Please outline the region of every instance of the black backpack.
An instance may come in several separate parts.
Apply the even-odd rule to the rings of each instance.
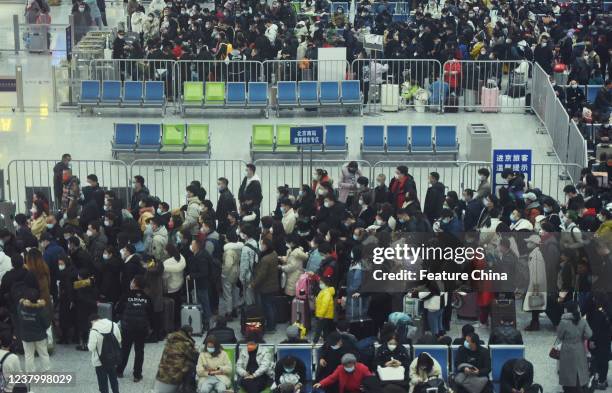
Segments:
[[[120,364],[122,355],[121,354],[121,349],[118,341],[114,334],[114,323],[110,322],[112,323],[111,331],[108,333],[102,333],[96,330],[103,338],[102,345],[102,349],[99,353],[96,348],[97,353],[101,363],[104,368],[109,369],[114,369]]]
[[[434,388],[436,393],[447,393],[448,391],[444,382],[442,378],[434,377],[423,383],[419,383],[419,384],[415,386],[414,393],[430,393]]]
[[[539,384],[532,384],[530,387],[526,388],[524,392],[527,393],[543,393],[543,387]]]

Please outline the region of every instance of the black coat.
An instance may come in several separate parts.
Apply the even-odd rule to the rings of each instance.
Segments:
[[[101,299],[107,302],[116,302],[119,300],[121,292],[121,274],[123,265],[121,259],[112,256],[109,260],[102,260],[101,269],[98,280],[98,285]]]
[[[118,314],[121,315],[121,326],[122,330],[141,332],[147,334],[153,320],[153,314],[152,301],[150,297],[146,295],[144,291],[140,289],[131,290],[124,295],[118,305],[117,310]]]
[[[327,223],[330,229],[341,229],[341,221],[343,217],[345,209],[345,205],[343,203],[336,201],[333,206],[327,208],[322,205],[316,217],[319,223],[323,222]]]
[[[38,242],[36,238],[28,227],[24,226],[20,226],[16,231],[15,238],[16,236],[17,250],[22,251],[29,247],[38,247]]]
[[[252,180],[247,184],[248,179],[245,175],[240,187],[238,197],[241,204],[247,200],[251,200],[253,202],[253,206],[259,206],[263,198],[261,184],[258,177]]]
[[[500,380],[500,393],[513,393],[513,390],[519,390],[529,388],[533,383],[534,372],[532,363],[527,361],[528,367],[525,373],[521,376],[515,376],[513,371],[515,363],[520,359],[512,359],[503,364]]]
[[[2,303],[8,306],[11,312],[16,312],[17,303],[20,299],[21,295],[16,292],[17,287],[31,288],[39,290],[39,285],[36,276],[31,272],[22,267],[18,269],[13,269],[5,273],[0,284],[0,294],[2,297]]]
[[[294,371],[299,377],[299,383],[304,384],[306,383],[306,369],[303,361],[290,355],[286,356],[292,358],[295,360],[295,367]],[[277,386],[281,384],[280,382],[280,378],[285,372],[283,364],[283,360],[286,358],[282,358],[276,363],[275,368],[275,381]]]
[[[473,351],[462,346],[458,349],[454,364],[456,370],[460,364],[465,363],[469,364],[479,369],[478,375],[488,377],[491,370],[491,361],[490,354],[488,349],[482,346],[478,346],[477,350]]]
[[[437,182],[428,188],[425,199],[424,210],[424,214],[426,215],[430,222],[433,222],[439,218],[441,214],[443,208],[443,204],[445,199],[445,189],[444,184],[440,182]]]
[[[216,210],[218,221],[218,232],[223,233],[226,229],[228,225],[227,217],[230,212],[237,211],[236,201],[232,193],[228,189],[224,189],[224,190],[220,192]]]
[[[65,270],[59,272],[59,298],[60,304],[67,305],[75,301],[74,284],[78,277],[78,272],[74,266],[71,264],[66,266]]]
[[[209,287],[209,278],[212,261],[211,255],[205,250],[201,250],[192,257],[188,259],[187,267],[189,274],[190,278],[195,281],[196,288],[202,290]]]
[[[124,263],[121,269],[121,278],[120,282],[121,288],[121,294],[125,294],[129,292],[130,288],[130,284],[133,278],[137,275],[144,275],[145,271],[144,267],[142,265],[140,255],[134,254],[128,261]]]

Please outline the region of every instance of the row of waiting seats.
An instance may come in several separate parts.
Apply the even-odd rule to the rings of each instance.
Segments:
[[[111,149],[113,157],[117,158],[119,153],[161,153],[184,154],[200,154],[204,157],[210,157],[210,143],[211,137],[208,124],[147,124],[125,123],[116,123],[114,126],[114,136],[111,142]]]
[[[181,98],[181,111],[184,115],[186,110],[192,108],[201,109],[207,107],[262,108],[266,110],[267,118],[270,99],[267,82],[200,82],[192,81],[183,83],[183,94]],[[359,81],[326,81],[322,82],[312,81],[282,81],[277,83],[275,106],[277,116],[280,109],[298,107],[310,108],[324,106],[358,107],[362,114],[363,98],[360,88]]]
[[[361,146],[361,154],[368,154],[451,154],[456,158],[459,152],[459,142],[457,136],[457,127],[454,125],[411,125],[413,126],[404,125],[364,125]]]
[[[123,82],[115,80],[107,80],[102,82],[95,80],[83,80],[81,83],[81,91],[78,97],[78,103],[79,109],[96,107],[157,108],[161,109],[165,115],[167,101],[166,99],[164,82],[160,81],[127,81]]]
[[[602,85],[578,85],[578,88],[582,90],[582,91],[585,95],[587,102],[587,103],[592,104],[594,103],[597,95],[599,91],[602,87]],[[567,85],[561,87],[565,88],[566,93],[567,93],[570,87]]]
[[[302,361],[306,367],[306,372],[307,392],[314,379],[315,371],[319,361],[319,352],[322,345],[300,344],[260,344],[261,350],[271,351],[274,360],[278,361],[288,356],[291,356]],[[407,344],[405,346],[410,352],[413,358],[417,357],[423,352],[427,352],[440,364],[442,371],[442,378],[448,382],[449,376],[454,370],[454,361],[458,350],[460,346],[456,345],[449,346],[443,345],[415,345],[411,346]],[[501,373],[503,365],[510,359],[525,358],[525,349],[524,345],[490,345],[488,348],[490,352],[491,362],[491,376],[496,392],[499,392],[499,382],[501,378]],[[224,348],[233,362],[233,376],[232,380],[237,381],[235,374],[235,362],[238,360],[239,352],[246,350],[246,345],[244,344],[234,346],[225,344]],[[378,347],[379,343],[374,346]]]
[[[252,133],[250,147],[252,159],[257,155],[280,153],[281,154],[299,153],[298,147],[290,143],[290,128],[298,125],[284,124],[275,125],[269,124],[257,124],[252,126]],[[320,146],[314,146],[312,151],[320,153],[330,153],[339,154],[348,152],[348,144],[345,125],[326,125],[324,128],[324,143]]]

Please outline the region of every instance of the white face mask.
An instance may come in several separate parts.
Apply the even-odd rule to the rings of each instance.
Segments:
[[[93,236],[93,232],[91,230],[87,230],[86,234],[88,237],[92,237]]]
[[[240,233],[240,237],[242,240],[246,240],[247,238],[247,237],[244,233]]]
[[[65,270],[66,266],[64,264],[60,264],[59,266],[58,264],[58,269],[61,271]]]
[[[326,285],[322,282],[319,283],[319,288],[322,290],[326,288]]]
[[[324,207],[327,208],[331,207],[330,206],[330,203],[327,201],[324,202]]]
[[[104,223],[104,224],[106,227],[110,227],[111,226],[111,222],[109,220],[105,220]]]
[[[109,260],[111,256],[108,254],[104,253],[102,257],[103,257],[104,260]]]
[[[376,221],[376,225],[381,226],[385,223],[381,220],[379,219],[378,219]]]
[[[124,258],[124,261],[127,257],[127,251],[125,249],[121,249],[120,252],[120,254],[123,260]]]
[[[193,245],[191,245],[190,244],[189,249],[194,255],[195,253],[195,252],[193,248]]]
[[[358,203],[361,207],[362,206],[365,204],[363,200],[359,200]]]
[[[388,348],[390,351],[394,351],[397,347],[397,345],[395,344],[388,344]]]
[[[207,352],[211,354],[215,352],[215,348],[213,347],[206,347],[207,351]]]
[[[33,214],[33,215],[37,213],[38,212],[37,208],[34,207],[30,209],[31,214]]]

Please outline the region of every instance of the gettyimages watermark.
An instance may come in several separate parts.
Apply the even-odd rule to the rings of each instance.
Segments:
[[[447,291],[532,292],[557,293],[580,280],[589,284],[592,291],[612,292],[612,243],[606,238],[600,238],[591,232],[577,233],[561,232],[554,233],[514,232],[495,233],[464,232],[452,234],[446,233],[412,233],[377,235],[377,242],[364,243],[362,267],[364,275],[361,292],[407,292],[422,289],[432,280],[442,284],[442,288]],[[572,277],[570,282],[566,282],[568,277]]]

